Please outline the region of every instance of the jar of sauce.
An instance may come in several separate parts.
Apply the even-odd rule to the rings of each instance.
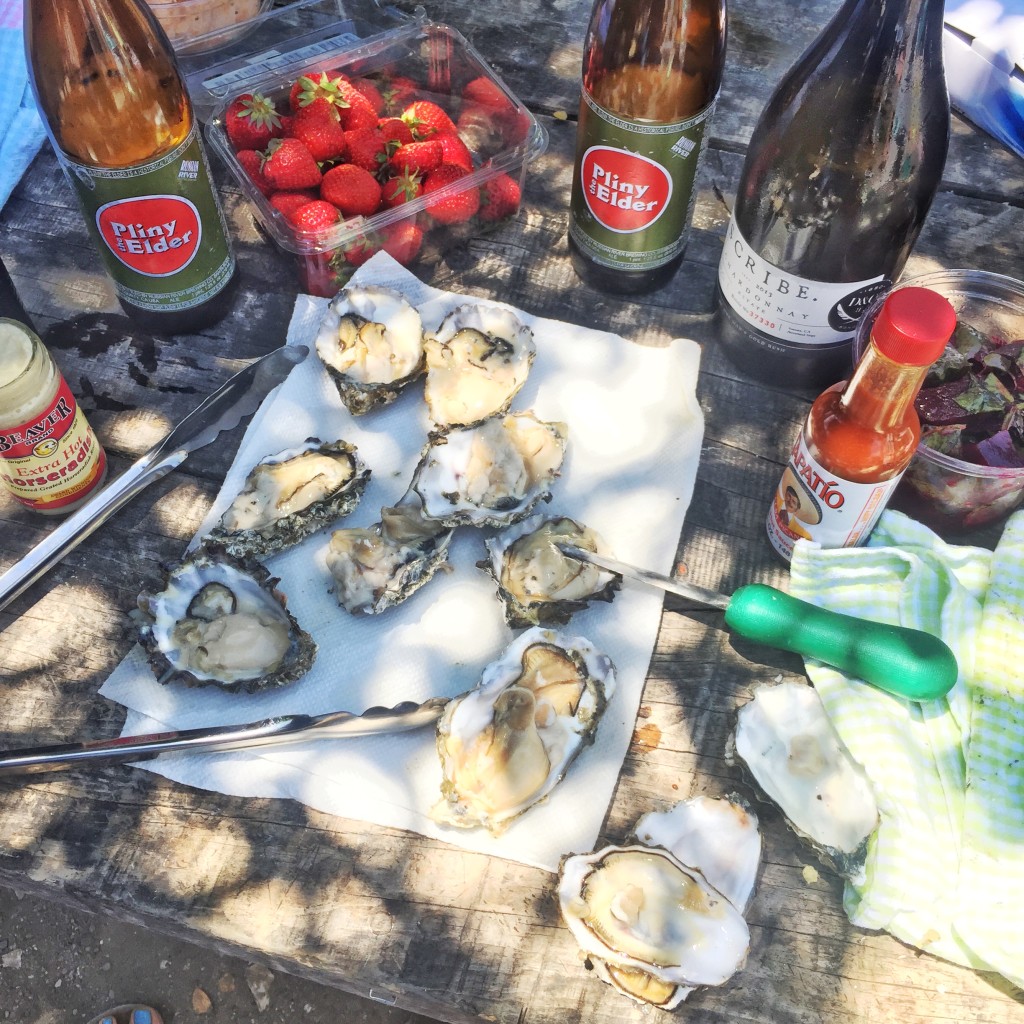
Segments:
[[[0,317],[0,480],[21,503],[43,514],[63,514],[81,505],[104,481],[107,469],[106,457],[67,384],[39,337],[21,322]]]

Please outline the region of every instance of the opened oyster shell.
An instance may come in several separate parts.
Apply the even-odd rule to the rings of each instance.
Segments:
[[[393,402],[403,387],[421,375],[424,362],[422,321],[418,312],[398,291],[371,285],[350,287],[343,290],[331,301],[323,318],[316,341],[317,353],[337,387],[342,401],[353,415],[361,415],[373,408]]]
[[[180,681],[192,686],[216,685],[224,689],[253,691],[290,683],[305,674],[314,662],[317,646],[286,609],[283,595],[273,588],[278,581],[258,562],[233,558],[221,549],[203,548],[168,571],[162,591],[140,595],[135,616],[140,623],[140,639],[161,682]]]
[[[324,443],[311,437],[300,446],[266,457],[249,473],[242,490],[227,509],[209,536],[212,541],[236,556],[263,556],[295,544],[324,526],[350,513],[358,504],[370,477],[370,471],[359,459],[356,447],[343,441]]]
[[[753,699],[739,711],[731,751],[740,758],[764,793],[780,807],[792,828],[841,874],[856,875],[863,869],[867,843],[878,822],[878,811],[871,785],[862,768],[853,759],[830,722],[815,688],[795,681],[755,688]]]
[[[492,416],[505,413],[526,379],[536,351],[532,332],[510,310],[481,304],[466,304],[452,311],[444,320],[434,335],[425,339],[426,375],[424,395],[432,421],[441,428],[472,426]]]
[[[437,745],[443,771],[442,798],[430,813],[437,822],[464,828],[485,827],[495,834],[503,830],[511,821],[550,794],[584,746],[593,741],[597,726],[616,685],[611,661],[586,640],[536,628],[523,633],[483,673],[478,687],[450,701],[437,725]]]
[[[559,472],[567,443],[568,429],[564,423],[540,421],[531,411],[488,420],[476,427],[432,435],[416,468],[412,488],[421,500],[424,515],[452,527],[460,525],[504,527],[526,518],[539,501],[551,498],[547,487]]]
[[[336,583],[335,592],[340,605],[352,614],[366,615],[378,614],[403,601],[428,582],[447,559],[447,552],[453,531],[432,520],[423,519],[417,503],[401,503],[397,506],[382,508],[380,522],[369,528],[345,528],[332,533],[326,564]]]
[[[508,625],[513,629],[533,625],[559,625],[567,623],[575,612],[583,609],[592,600],[611,601],[622,583],[619,578],[596,567],[564,555],[556,544],[567,543],[590,551],[610,554],[599,535],[587,527],[565,516],[546,517],[537,514],[485,542],[490,558],[476,564],[490,573],[496,582]]]

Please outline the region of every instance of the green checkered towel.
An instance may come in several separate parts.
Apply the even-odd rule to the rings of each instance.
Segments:
[[[1024,986],[1024,567],[1024,511],[1011,517],[995,550],[947,545],[927,528],[897,512],[885,512],[865,548],[825,549],[800,541],[790,567],[792,595],[836,611],[921,629],[942,637],[956,655],[961,673],[947,698],[919,704],[902,700],[809,659],[806,669],[841,737],[871,778],[880,808],[880,824],[870,843],[865,872],[847,883],[844,901],[849,920],[862,927],[886,930],[910,944],[966,966],[997,971],[1018,986]]]

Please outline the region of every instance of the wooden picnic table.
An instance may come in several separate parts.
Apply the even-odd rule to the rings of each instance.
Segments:
[[[407,833],[325,815],[294,801],[240,799],[180,786],[137,768],[111,767],[0,784],[0,882],[185,938],[441,1020],[604,1024],[652,1019],[589,973],[558,913],[551,874]],[[514,222],[449,254],[429,282],[447,290],[501,299],[536,314],[609,330],[640,344],[691,336],[704,346],[697,393],[707,421],[700,470],[677,554],[695,583],[726,591],[755,579],[785,587],[787,574],[763,537],[765,507],[812,395],[752,382],[719,352],[710,313],[718,260],[746,141],[772,86],[836,9],[838,0],[779,5],[768,0],[736,0],[731,4],[728,69],[703,171],[687,260],[669,286],[637,300],[601,295],[578,282],[569,264],[565,239],[581,52],[590,0],[429,0],[429,17],[459,27],[546,125],[551,146],[529,169],[524,206]],[[45,146],[0,214],[0,252],[28,309],[120,472],[245,362],[282,343],[298,287],[292,258],[261,240],[244,196],[218,174],[240,260],[241,286],[232,314],[200,335],[155,338],[136,328],[120,311],[53,154]],[[797,841],[775,809],[759,804],[765,848],[756,896],[748,914],[753,941],[745,968],[722,988],[701,990],[679,1011],[691,1021],[1024,1022],[1022,995],[1001,979],[962,969],[849,923],[841,906],[842,882]],[[0,747],[118,736],[125,711],[97,696],[97,689],[136,641],[125,612],[181,551],[206,512],[241,437],[240,428],[141,495],[0,615]],[[723,755],[736,710],[762,681],[803,677],[801,660],[729,637],[718,615],[668,599],[633,739],[602,832],[602,840],[623,840],[640,814],[693,794],[752,793]],[[1024,162],[957,117],[944,181],[906,273],[968,266],[1019,276],[1024,228]],[[0,570],[45,536],[52,523],[0,495]]]

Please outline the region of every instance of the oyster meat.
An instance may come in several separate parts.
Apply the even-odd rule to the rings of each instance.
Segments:
[[[242,490],[227,509],[209,536],[211,541],[237,556],[264,556],[295,544],[324,526],[350,513],[357,505],[369,480],[370,471],[359,459],[356,447],[341,440],[324,444],[316,438],[310,438],[300,446],[266,457],[250,472]]]
[[[428,582],[446,561],[448,548],[453,531],[432,520],[423,519],[417,504],[401,502],[398,506],[382,508],[380,522],[369,528],[348,528],[335,531],[332,535],[327,556],[327,566],[335,581],[337,601],[350,613],[364,615],[377,614],[403,601]]]
[[[140,594],[136,616],[140,623],[140,639],[161,682],[181,681],[189,685],[217,685],[224,689],[254,691],[290,683],[306,673],[314,661],[317,646],[286,609],[283,596],[273,588],[278,581],[259,562],[234,558],[221,549],[203,547],[168,572],[162,591]]]
[[[833,727],[813,686],[795,682],[758,686],[751,701],[739,710],[732,747],[766,795],[780,807],[793,829],[816,848],[819,854],[840,873],[854,876],[863,868],[867,842],[878,822],[878,811],[871,784],[862,768],[853,759]]]
[[[617,576],[563,554],[556,543],[566,543],[595,552],[610,553],[597,532],[565,516],[546,517],[537,514],[485,542],[490,558],[477,564],[495,579],[508,625],[513,629],[533,625],[560,625],[568,622],[573,613],[582,609],[592,600],[611,601],[622,583]]]
[[[321,323],[316,342],[317,353],[338,389],[341,399],[353,415],[361,415],[376,407],[392,402],[403,387],[421,375],[424,363],[422,322],[418,312],[398,291],[373,285],[345,288],[331,301]]]
[[[549,795],[586,744],[592,742],[601,716],[615,688],[614,669],[609,659],[581,637],[568,637],[537,627],[522,634],[485,670],[477,687],[449,702],[437,726],[437,744],[443,772],[442,798],[431,813],[439,823],[466,828],[485,827],[495,834],[503,830],[512,820]]]
[[[509,310],[481,304],[468,304],[451,311],[434,334],[425,339],[426,378],[424,395],[432,421],[440,428],[472,426],[492,416],[505,413],[526,379],[536,351],[532,331]]]
[[[564,423],[541,421],[530,411],[487,420],[479,426],[432,435],[416,468],[412,488],[421,500],[424,515],[451,527],[462,525],[504,527],[526,518],[539,501],[551,498],[547,487],[560,470],[568,438],[568,428]]]

